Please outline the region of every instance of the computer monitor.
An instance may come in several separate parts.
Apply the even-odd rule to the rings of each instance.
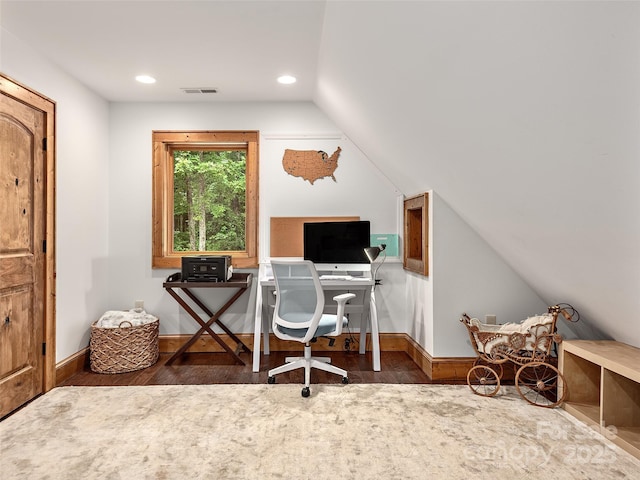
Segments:
[[[320,222],[304,223],[303,227],[304,231],[303,245],[304,253],[304,259],[312,261],[319,272],[353,272],[370,270],[370,263],[363,249],[370,247],[370,221],[339,221],[337,222]]]

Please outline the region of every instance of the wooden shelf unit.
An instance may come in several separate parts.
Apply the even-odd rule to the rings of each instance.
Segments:
[[[623,343],[613,341],[567,340],[560,344],[559,366],[566,382],[567,396],[563,406],[566,411],[604,435],[622,448],[636,457],[640,459],[640,349]]]

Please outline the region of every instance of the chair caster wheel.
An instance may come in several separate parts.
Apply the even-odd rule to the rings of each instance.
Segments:
[[[276,379],[275,376],[269,376],[268,379],[268,384],[274,384],[276,383]]]
[[[304,387],[301,393],[303,395],[301,396],[306,398],[310,396],[310,388],[308,387]]]
[[[349,382],[349,381],[348,377],[342,377],[342,384],[348,384]]]

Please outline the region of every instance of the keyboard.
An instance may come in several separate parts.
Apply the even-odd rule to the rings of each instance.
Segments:
[[[318,277],[322,280],[351,280],[353,277],[349,275],[322,275]]]

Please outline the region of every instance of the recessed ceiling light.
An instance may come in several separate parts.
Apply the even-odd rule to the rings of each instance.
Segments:
[[[278,77],[277,81],[282,84],[292,84],[296,82],[297,81],[296,77],[289,75],[284,75],[279,77]]]
[[[141,83],[150,84],[152,84],[156,82],[156,79],[148,75],[138,75],[137,77],[136,75],[136,80]]]

